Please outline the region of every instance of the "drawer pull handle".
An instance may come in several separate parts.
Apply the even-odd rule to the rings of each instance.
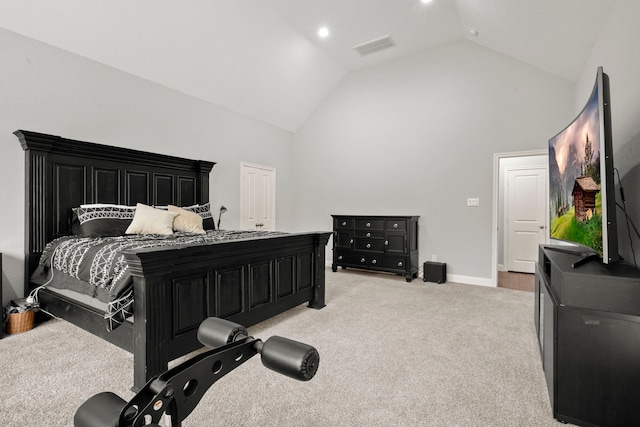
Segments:
[[[398,228],[398,223],[394,223],[393,227],[396,228]]]
[[[364,263],[366,261],[365,258],[361,258],[361,263]]]
[[[338,260],[342,260],[343,258],[344,257],[340,255],[339,257],[338,255]]]
[[[370,231],[369,233],[368,231],[366,234],[366,237],[370,237],[371,235]]]
[[[342,226],[346,226],[347,225],[346,221],[343,221],[342,224]]]
[[[371,244],[369,242],[366,246],[368,249],[371,248]]]
[[[388,241],[387,239],[384,243],[385,246],[388,246]]]
[[[353,239],[350,239],[350,240],[351,245],[354,241]]]
[[[401,267],[403,266],[403,262],[401,260],[399,263],[398,261],[398,266]]]
[[[372,261],[372,264],[376,264],[377,262],[376,258],[375,260],[374,258]]]
[[[371,225],[370,221],[369,223],[368,221],[366,224],[366,227],[370,227]]]

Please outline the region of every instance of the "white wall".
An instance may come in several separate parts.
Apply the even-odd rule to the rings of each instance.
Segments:
[[[4,253],[4,302],[23,292],[24,156],[12,132],[20,128],[78,139],[215,161],[211,199],[215,209],[222,204],[230,208],[222,222],[231,228],[239,224],[239,162],[244,161],[275,166],[278,174],[278,227],[284,230],[331,229],[331,214],[420,214],[420,262],[435,256],[448,264],[448,273],[463,281],[485,283],[491,278],[492,154],[545,149],[548,139],[575,117],[591,90],[597,65],[602,65],[611,78],[615,161],[623,182],[632,219],[640,224],[640,56],[636,54],[640,33],[634,17],[640,16],[640,3],[635,0],[618,0],[574,87],[569,82],[464,40],[438,49],[349,74],[295,135],[49,46],[0,29],[0,200],[0,251]],[[626,230],[621,225],[621,251],[627,260],[631,258]],[[480,208],[466,208],[466,197],[480,197]]]
[[[618,169],[624,189],[627,209],[631,221],[640,227],[640,56],[638,48],[640,44],[640,27],[637,23],[637,18],[640,14],[640,3],[636,0],[617,0],[605,26],[598,38],[576,84],[573,117],[579,112],[586,102],[595,82],[597,66],[602,66],[610,78],[611,94],[611,114],[614,156],[614,165]],[[620,252],[625,260],[633,263],[633,259],[628,232],[622,211],[618,208],[618,236]],[[637,261],[640,265],[640,240],[632,229],[631,233]],[[616,191],[616,201],[621,202],[620,194]],[[618,184],[616,175],[616,188]]]
[[[0,250],[3,254],[3,303],[23,294],[24,226],[24,154],[17,139],[12,133],[18,129],[36,131],[70,138],[217,162],[212,172],[211,201],[215,210],[222,204],[229,209],[222,219],[223,226],[239,227],[239,192],[240,162],[244,161],[273,166],[278,170],[278,228],[285,230],[291,222],[292,200],[292,133],[285,131],[78,56],[5,30],[0,30],[0,170]]]
[[[294,174],[296,178],[296,195],[295,216],[298,228],[332,228],[331,214],[420,214],[419,250],[421,263],[436,255],[438,260],[447,263],[447,272],[451,279],[469,283],[492,284],[492,264],[493,153],[546,149],[548,138],[564,127],[573,110],[573,85],[562,79],[467,41],[459,41],[434,50],[349,74],[320,106],[294,137]],[[466,208],[467,197],[480,197],[480,207]]]

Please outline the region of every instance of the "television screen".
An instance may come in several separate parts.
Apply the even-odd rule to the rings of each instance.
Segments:
[[[601,257],[604,264],[618,260],[615,215],[615,203],[613,185],[613,165],[611,149],[611,133],[608,77],[599,66],[596,82],[592,92],[583,110],[565,129],[549,140],[549,184],[550,238],[582,246],[574,252],[586,257],[594,255]]]

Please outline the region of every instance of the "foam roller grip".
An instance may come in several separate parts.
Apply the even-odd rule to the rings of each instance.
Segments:
[[[272,336],[264,342],[259,350],[261,354],[261,359],[264,366],[272,370],[295,379],[303,381],[307,381],[312,379],[316,373],[319,365],[319,352],[313,347],[303,343],[278,336]]]
[[[202,344],[212,348],[216,348],[233,342],[241,338],[247,337],[248,335],[247,329],[238,324],[222,319],[214,317],[209,317],[202,322],[198,329],[197,337]]]
[[[127,402],[114,393],[108,392],[104,392],[95,395],[89,399],[78,408],[74,417],[74,427],[117,427],[119,422],[120,411],[127,405]]]

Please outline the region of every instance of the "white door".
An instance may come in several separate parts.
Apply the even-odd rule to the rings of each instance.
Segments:
[[[276,182],[276,170],[271,167],[241,162],[241,229],[246,230],[275,230],[276,194],[275,196]]]
[[[547,172],[545,168],[534,168],[530,169],[507,169],[506,223],[507,221],[505,257],[508,271],[535,273],[535,263],[538,257],[538,246],[545,243],[546,239],[547,216],[546,214],[548,202],[547,197]]]

